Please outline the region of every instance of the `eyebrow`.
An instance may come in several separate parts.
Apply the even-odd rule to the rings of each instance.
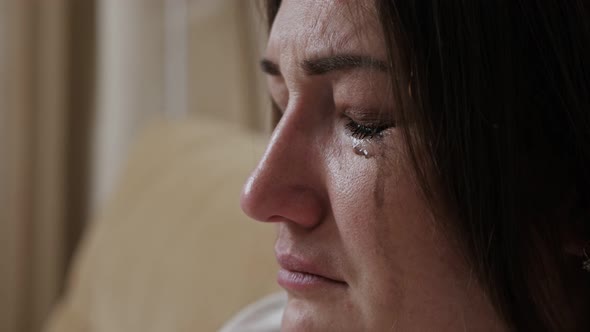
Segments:
[[[372,69],[387,73],[389,67],[386,63],[382,61],[369,56],[359,55],[345,55],[338,55],[307,60],[302,61],[300,64],[301,69],[309,76],[323,75],[331,72],[361,68]],[[278,65],[270,60],[265,58],[260,63],[262,71],[273,76],[280,76],[281,72]]]

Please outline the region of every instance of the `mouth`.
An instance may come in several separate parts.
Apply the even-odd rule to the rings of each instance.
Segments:
[[[326,269],[320,267],[312,261],[292,255],[286,254],[277,254],[277,260],[281,268],[278,273],[277,281],[280,286],[289,291],[298,292],[306,292],[323,290],[335,287],[341,288],[349,286],[346,282]]]

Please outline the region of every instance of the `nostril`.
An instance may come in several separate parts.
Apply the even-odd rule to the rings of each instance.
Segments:
[[[292,220],[286,218],[278,215],[274,215],[270,217],[265,221],[270,222],[292,222]]]

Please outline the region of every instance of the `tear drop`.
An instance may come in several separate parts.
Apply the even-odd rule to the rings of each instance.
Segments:
[[[353,150],[356,154],[364,157],[367,159],[373,156],[371,154],[367,143],[360,140],[355,140],[354,144],[353,145]]]

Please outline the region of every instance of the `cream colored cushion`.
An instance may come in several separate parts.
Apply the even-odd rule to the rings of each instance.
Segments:
[[[241,308],[263,296],[277,290],[275,278],[276,268],[273,253],[274,227],[248,220],[239,209],[239,193],[242,185],[261,153],[264,144],[259,138],[231,126],[201,119],[175,122],[160,121],[145,131],[133,151],[116,193],[100,217],[92,223],[72,269],[66,294],[48,323],[46,332],[151,332],[214,331]]]

